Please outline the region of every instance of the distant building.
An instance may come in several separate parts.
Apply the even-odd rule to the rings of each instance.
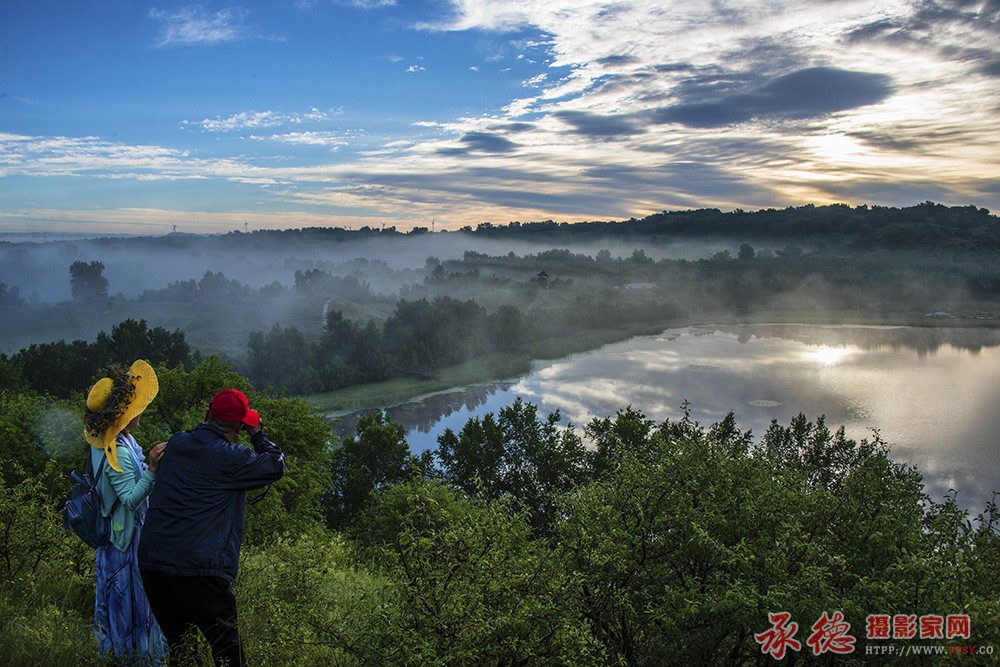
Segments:
[[[935,311],[930,313],[925,314],[925,317],[934,318],[954,318],[956,315],[943,311]]]

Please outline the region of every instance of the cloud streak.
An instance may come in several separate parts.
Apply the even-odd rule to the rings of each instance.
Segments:
[[[335,109],[323,110],[312,108],[307,113],[292,113],[273,111],[246,111],[233,114],[225,118],[220,117],[203,119],[198,121],[184,120],[180,123],[181,127],[188,128],[198,128],[208,132],[233,132],[263,128],[279,127],[309,123],[318,123],[326,121],[340,114],[342,110]]]
[[[691,92],[681,93],[680,97],[707,98],[702,101],[683,102],[654,112],[653,121],[665,123],[676,122],[692,127],[721,127],[756,120],[794,120],[807,119],[878,103],[886,99],[893,91],[890,77],[884,74],[849,71],[826,67],[811,67],[779,76],[751,89],[717,94],[711,82],[700,81]]]

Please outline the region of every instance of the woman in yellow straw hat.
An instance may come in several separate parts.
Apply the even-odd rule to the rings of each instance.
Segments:
[[[157,394],[158,383],[154,370],[145,360],[137,360],[129,369],[120,364],[107,367],[104,376],[89,389],[86,404],[84,437],[91,446],[90,456],[93,470],[101,470],[98,480],[102,499],[102,512],[111,519],[111,542],[96,549],[95,633],[100,651],[128,664],[163,664],[166,654],[165,639],[149,608],[137,564],[136,550],[148,503],[165,443],[158,444],[150,450],[148,464],[141,448],[131,433],[138,425],[139,417]]]

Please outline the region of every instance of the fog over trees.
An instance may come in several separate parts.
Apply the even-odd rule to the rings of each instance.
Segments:
[[[221,354],[257,385],[300,396],[403,375],[431,376],[443,367],[492,354],[544,357],[587,346],[586,332],[602,331],[604,341],[685,322],[771,321],[820,321],[911,322],[936,311],[986,323],[1000,312],[1000,267],[994,259],[1000,244],[999,219],[983,209],[925,204],[909,208],[827,206],[725,213],[715,210],[668,212],[621,222],[483,224],[457,232],[319,229],[243,232],[211,237],[179,236],[0,245],[0,307],[12,314],[0,335],[0,353],[15,354],[29,345],[79,341],[89,343],[126,319],[183,335],[195,355]]]

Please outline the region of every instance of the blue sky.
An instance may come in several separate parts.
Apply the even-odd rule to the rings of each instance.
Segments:
[[[773,2],[714,0],[468,0],[417,2],[401,0],[312,0],[198,4],[120,0],[0,0],[0,232],[163,233],[316,226],[454,229],[483,222],[628,219],[663,210],[709,207],[753,209],[815,203],[910,205],[926,201],[1000,209],[1000,0],[778,0]]]

